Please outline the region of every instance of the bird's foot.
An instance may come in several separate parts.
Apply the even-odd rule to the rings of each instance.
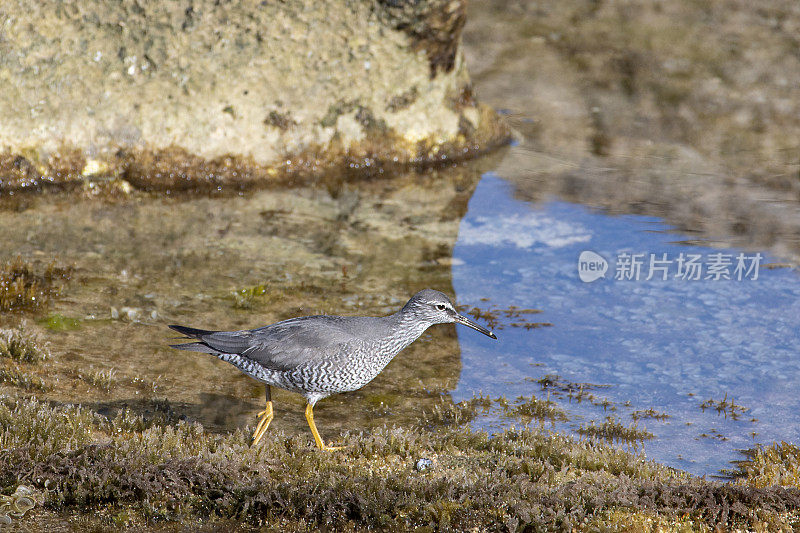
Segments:
[[[274,417],[272,406],[272,402],[268,400],[265,410],[258,413],[259,421],[253,436],[253,441],[251,446],[255,446],[262,438]]]
[[[341,449],[344,447],[340,447],[330,446],[326,445],[322,439],[318,431],[314,422],[313,411],[313,404],[307,404],[305,415],[310,428],[314,437],[315,442],[318,448],[323,451],[336,451]]]

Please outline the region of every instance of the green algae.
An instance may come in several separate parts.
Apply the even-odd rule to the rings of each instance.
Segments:
[[[79,319],[68,317],[58,313],[54,313],[40,320],[39,323],[47,329],[51,331],[66,331],[79,329],[81,326],[81,322]]]
[[[649,408],[645,410],[636,410],[631,413],[631,417],[635,422],[641,419],[653,419],[662,421],[671,418],[669,414],[657,411],[653,408]]]
[[[112,388],[117,382],[116,370],[112,369],[98,370],[94,369],[90,369],[86,371],[78,374],[79,379],[96,388],[107,392],[111,392]]]
[[[102,417],[85,408],[77,406],[62,406],[55,408],[44,402],[33,399],[12,400],[8,398],[0,398],[0,440],[3,452],[23,447],[29,450],[32,460],[40,460],[53,454],[60,453],[79,448],[90,443],[95,430],[101,427]],[[10,480],[4,480],[2,486],[10,486]]]
[[[739,484],[757,487],[766,487],[774,485],[792,487],[800,489],[800,449],[797,445],[785,442],[775,443],[768,446],[759,446],[743,452],[747,458],[737,462],[737,469],[727,472],[728,476],[734,479]]]
[[[549,397],[551,396],[557,399],[567,399],[570,403],[574,401],[579,404],[586,401],[598,407],[602,407],[604,411],[609,410],[616,411],[616,405],[606,398],[599,398],[590,391],[608,388],[610,385],[605,385],[582,382],[573,382],[563,379],[557,374],[547,374],[538,379],[530,378],[524,378],[528,381],[532,381],[536,383],[541,387],[542,391],[547,391]]]
[[[556,403],[548,399],[540,399],[534,396],[517,398],[513,402],[509,402],[505,397],[493,398],[481,395],[477,395],[472,398],[454,404],[448,397],[442,396],[437,404],[424,413],[425,421],[433,427],[446,426],[457,426],[465,424],[480,416],[495,412],[508,419],[517,420],[525,425],[535,420],[541,423],[548,422],[552,424],[556,422],[564,422],[570,419],[566,412],[558,407]]]
[[[40,340],[39,336],[27,331],[23,326],[15,329],[0,329],[0,356],[24,363],[38,363],[50,358],[50,353],[49,348]]]
[[[589,425],[581,425],[577,433],[589,437],[598,438],[612,443],[617,442],[623,442],[635,448],[646,440],[651,440],[656,436],[644,429],[640,429],[636,423],[626,426],[617,418],[610,416],[604,419],[602,423],[596,424],[593,419]]]
[[[455,403],[443,396],[439,400],[432,408],[424,413],[424,421],[432,427],[437,427],[459,425],[465,424],[473,420],[481,414],[487,413],[497,401],[481,395],[477,395],[470,399]]]
[[[41,268],[18,257],[16,259],[0,264],[0,312],[16,311],[20,310],[27,311],[40,309],[46,306],[50,299],[58,295],[63,284],[71,278],[73,268],[59,265],[53,262]]]
[[[37,152],[32,150],[19,154],[13,154],[7,150],[0,151],[0,191],[36,191],[53,190],[64,191],[79,188],[81,176],[81,172],[85,166],[85,159],[79,150],[62,146],[58,151],[50,155],[44,161],[40,158]]]
[[[570,420],[566,412],[550,399],[539,399],[532,395],[530,398],[521,397],[516,400],[514,404],[504,406],[504,412],[506,416],[519,418],[526,422],[533,420],[537,420],[541,422],[549,421],[553,424],[558,421],[564,422]]]
[[[27,391],[45,392],[52,388],[39,377],[35,375],[16,368],[0,368],[0,383],[7,384],[21,389]]]
[[[27,392],[45,392],[50,390],[51,386],[40,377],[29,370],[34,366],[51,357],[48,347],[40,340],[39,336],[26,330],[24,326],[13,329],[0,329],[0,357],[8,360],[0,369],[0,383],[9,385]]]
[[[726,418],[730,417],[734,420],[738,420],[743,415],[749,411],[749,408],[744,406],[735,404],[734,398],[728,399],[727,392],[722,400],[715,400],[711,398],[701,403],[699,407],[703,412],[707,409],[712,409],[716,411],[718,415],[722,415]]]
[[[233,307],[237,309],[251,309],[257,299],[269,293],[270,290],[266,284],[260,284],[255,286],[239,289],[232,292],[233,300]]]
[[[459,306],[459,310],[468,314],[481,321],[485,321],[490,329],[494,329],[501,330],[507,327],[515,328],[534,329],[545,327],[552,327],[554,324],[547,322],[533,322],[527,316],[542,313],[542,310],[529,308],[523,308],[513,305],[503,308],[502,309],[493,304],[482,307],[473,307],[468,309],[463,306]],[[490,299],[486,298],[481,300],[488,303]]]

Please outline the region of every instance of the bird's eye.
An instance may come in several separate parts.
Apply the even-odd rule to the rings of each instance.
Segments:
[[[437,304],[436,307],[437,310],[444,311],[446,309],[445,305],[441,304]]]

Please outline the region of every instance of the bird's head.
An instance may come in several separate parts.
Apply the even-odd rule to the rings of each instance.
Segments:
[[[494,339],[498,338],[492,332],[476,323],[470,319],[458,313],[449,298],[442,292],[430,289],[426,289],[419,292],[412,297],[402,309],[402,313],[413,316],[417,320],[424,321],[431,324],[450,323],[456,323],[465,325]]]

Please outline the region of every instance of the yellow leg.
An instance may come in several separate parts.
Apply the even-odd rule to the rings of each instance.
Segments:
[[[252,445],[255,446],[261,439],[265,433],[274,417],[272,401],[271,402],[270,388],[268,384],[266,387],[266,406],[264,410],[258,413],[259,421],[253,435],[253,440]]]
[[[315,441],[317,445],[320,450],[329,451],[335,451],[340,449],[343,447],[334,447],[325,445],[318,431],[314,422],[313,411],[313,406],[309,403],[306,408],[305,413],[306,419],[314,437]]]

